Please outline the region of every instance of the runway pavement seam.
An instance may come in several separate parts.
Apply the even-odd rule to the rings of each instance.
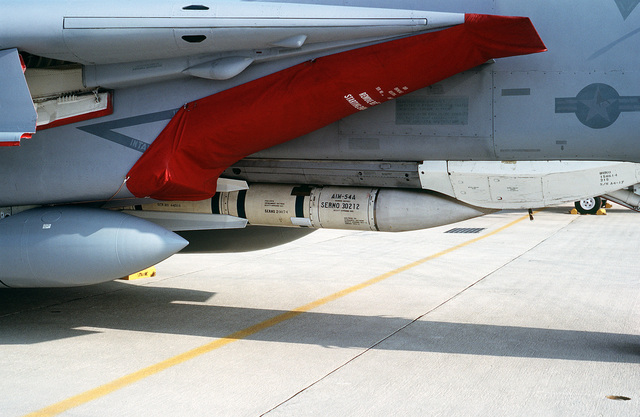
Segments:
[[[459,296],[494,273],[493,272],[484,276],[450,297],[446,300],[404,325],[389,334],[365,349],[328,373],[305,387],[288,398],[267,411],[261,414],[260,417],[267,415],[298,396],[314,386],[358,359],[384,342],[415,323]],[[499,268],[500,269],[510,263],[509,262]]]
[[[329,377],[355,361],[405,329],[419,321],[463,294],[480,283],[533,250],[563,229],[567,227],[570,223],[565,226],[519,255],[506,262],[489,273],[478,279],[447,299],[411,321],[405,324],[373,344],[351,358],[328,373],[300,390],[288,398],[267,411],[261,414],[260,417],[266,416]],[[465,244],[453,247],[457,249],[463,245],[468,246]],[[473,240],[480,240],[479,237]],[[437,257],[437,254],[432,257]]]

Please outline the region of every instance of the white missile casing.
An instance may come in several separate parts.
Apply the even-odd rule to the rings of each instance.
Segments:
[[[453,223],[486,214],[492,211],[476,208],[439,194],[421,191],[356,187],[330,187],[269,184],[251,184],[248,190],[218,193],[213,199],[199,202],[176,202],[151,204],[142,206],[142,210],[159,211],[210,213],[228,215],[245,218],[253,225],[342,229],[396,232],[423,229]]]
[[[159,262],[187,246],[187,241],[177,235],[150,222],[118,212],[76,207],[51,207],[32,209],[0,220],[0,281],[8,287],[62,287],[86,285],[109,281],[140,271]]]
[[[302,226],[320,228],[397,232],[423,229],[453,223],[489,213],[438,194],[411,190],[347,187],[307,187],[261,184],[252,184],[244,197],[243,205],[241,192],[223,193],[220,197],[220,208],[224,214],[239,215],[238,208],[244,206],[245,215],[250,224],[293,226]]]

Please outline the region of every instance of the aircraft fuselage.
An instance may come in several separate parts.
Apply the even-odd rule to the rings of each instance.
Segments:
[[[325,4],[425,9],[443,12],[475,12],[529,16],[549,50],[544,53],[498,60],[452,77],[422,90],[349,117],[291,142],[259,152],[254,157],[264,159],[383,161],[470,160],[589,160],[640,161],[640,146],[635,128],[640,116],[640,78],[636,76],[640,63],[637,38],[640,14],[630,2],[611,2],[583,2],[578,6],[550,1],[532,4],[512,1],[481,2],[459,1],[425,5],[416,1],[390,2],[321,2]],[[120,187],[127,172],[170,119],[173,111],[185,103],[237,85],[309,58],[297,56],[282,61],[264,62],[229,80],[214,81],[188,77],[113,90],[114,112],[109,116],[38,132],[31,140],[23,140],[22,146],[0,151],[0,206],[98,200],[108,198]]]

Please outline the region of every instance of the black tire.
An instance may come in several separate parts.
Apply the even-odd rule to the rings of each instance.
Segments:
[[[577,211],[581,214],[597,214],[598,210],[602,207],[602,199],[599,197],[593,197],[591,198],[586,198],[575,202],[575,207]]]

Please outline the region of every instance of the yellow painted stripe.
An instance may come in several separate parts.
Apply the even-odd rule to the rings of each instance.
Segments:
[[[530,217],[527,215],[493,231],[422,259],[393,270],[366,281],[294,309],[204,345],[155,364],[115,380],[32,413],[25,415],[24,417],[36,417],[54,416],[102,397],[162,371],[190,360],[239,340],[243,339],[323,305],[368,287],[459,249],[499,233],[512,226]]]

